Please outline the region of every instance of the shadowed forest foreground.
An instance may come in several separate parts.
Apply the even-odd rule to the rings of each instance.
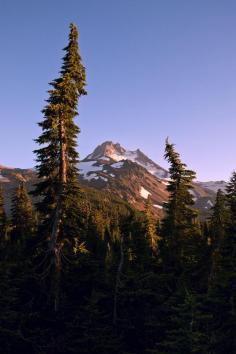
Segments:
[[[52,80],[46,107],[42,111],[44,116],[40,126],[43,132],[36,140],[39,147],[36,151],[38,181],[33,191],[34,206],[23,182],[17,187],[12,200],[11,217],[6,216],[2,191],[0,189],[0,305],[0,352],[6,354],[26,353],[33,354],[134,354],[205,354],[236,353],[236,173],[232,174],[225,193],[219,190],[209,219],[200,223],[191,191],[195,173],[187,169],[173,145],[167,139],[165,149],[165,158],[169,163],[168,201],[165,205],[165,217],[158,221],[152,213],[152,202],[148,196],[144,212],[139,212],[125,202],[108,194],[80,187],[78,180],[78,167],[77,138],[80,130],[74,121],[80,97],[87,94],[85,88],[85,70],[79,53],[77,27],[72,23],[59,78]]]

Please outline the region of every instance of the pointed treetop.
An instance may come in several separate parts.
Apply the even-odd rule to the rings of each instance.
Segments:
[[[62,75],[62,79],[66,79],[70,80],[72,79],[77,88],[79,96],[82,95],[86,95],[87,93],[85,89],[86,81],[85,68],[82,63],[81,57],[79,52],[78,39],[79,34],[78,33],[77,27],[73,22],[70,25],[69,44],[63,49],[66,53],[63,59],[63,63],[62,68],[60,72]]]
[[[74,33],[78,34],[78,32],[76,24],[72,22],[71,24],[70,22],[70,27],[71,33],[76,32]]]
[[[164,158],[171,164],[177,165],[180,170],[181,170],[185,169],[186,165],[187,164],[182,163],[180,157],[179,153],[175,151],[174,144],[169,142],[168,138],[167,136],[166,143]]]

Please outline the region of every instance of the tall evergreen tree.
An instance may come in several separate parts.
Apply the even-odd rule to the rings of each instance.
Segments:
[[[12,206],[11,210],[12,218],[12,227],[13,227],[12,231],[13,241],[20,244],[24,244],[27,239],[33,234],[35,226],[35,216],[33,208],[32,202],[29,196],[24,182],[20,182],[14,193],[12,200]]]
[[[6,227],[6,215],[4,207],[4,203],[3,192],[2,187],[0,187],[0,236],[1,242],[2,242],[5,235]]]
[[[216,245],[215,250],[212,255],[212,268],[208,293],[209,311],[212,317],[209,327],[210,331],[210,340],[211,352],[219,354],[225,351],[228,353],[236,353],[236,342],[234,334],[236,330],[236,257],[236,224],[235,220],[236,212],[236,174],[234,172],[226,189],[226,201],[222,192],[218,192],[215,206],[213,210],[212,222],[213,230],[215,233],[215,241]]]
[[[77,136],[79,132],[79,127],[75,124],[74,119],[78,115],[77,108],[79,96],[86,94],[85,87],[85,69],[81,62],[78,46],[78,32],[75,25],[71,23],[70,28],[69,42],[68,46],[64,48],[65,54],[59,78],[49,84],[53,87],[49,92],[48,105],[43,109],[44,119],[39,125],[43,132],[36,142],[43,147],[35,151],[37,158],[38,165],[36,167],[40,181],[37,185],[34,194],[40,197],[38,208],[43,220],[43,227],[41,231],[48,242],[48,249],[50,256],[50,263],[54,269],[55,283],[56,285],[60,276],[62,251],[66,244],[72,250],[73,242],[78,236],[78,224],[79,202],[80,192],[78,182],[78,153],[76,149],[77,145]],[[55,298],[55,308],[57,308],[57,295]],[[58,289],[58,285],[54,286]]]
[[[236,232],[236,174],[235,170],[232,174],[232,175],[229,182],[226,187],[226,192],[227,202],[230,210],[231,220],[231,231]]]
[[[166,144],[165,157],[170,164],[169,172],[170,180],[167,189],[169,193],[169,199],[165,206],[165,214],[162,226],[163,241],[161,245],[161,254],[163,261],[163,276],[166,280],[166,300],[163,306],[166,313],[165,327],[162,341],[157,345],[157,349],[162,353],[168,352],[178,354],[189,353],[193,352],[192,342],[195,331],[193,329],[192,322],[196,322],[195,312],[189,302],[188,294],[194,294],[199,285],[198,281],[201,277],[199,273],[199,269],[201,250],[200,228],[197,218],[197,212],[194,207],[194,201],[191,191],[193,187],[192,183],[195,177],[195,172],[187,169],[185,164],[181,160],[179,154],[174,150],[174,145],[169,143],[167,139]],[[177,329],[181,321],[184,325],[179,332]]]
[[[158,244],[158,240],[159,238],[157,234],[157,223],[153,215],[152,210],[153,205],[149,194],[148,196],[145,207],[145,223],[146,233],[145,235],[148,240],[152,254],[156,256]]]
[[[226,234],[229,221],[229,214],[226,202],[226,198],[223,192],[219,189],[217,192],[215,204],[212,208],[212,214],[209,220],[209,239],[212,255],[212,261],[209,279],[210,280],[214,278],[214,273],[215,273],[218,261],[220,250]]]
[[[167,189],[169,193],[169,199],[165,206],[165,210],[166,214],[163,220],[163,233],[169,248],[171,249],[171,257],[178,259],[181,263],[181,259],[187,261],[191,259],[190,254],[195,237],[200,235],[200,231],[199,224],[197,220],[197,212],[194,206],[193,196],[191,192],[193,187],[192,183],[195,177],[195,172],[187,169],[185,164],[181,162],[179,154],[174,150],[174,145],[169,143],[167,139],[166,143],[165,158],[170,164],[169,172],[170,180]]]

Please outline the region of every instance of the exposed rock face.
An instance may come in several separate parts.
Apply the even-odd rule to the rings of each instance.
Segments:
[[[126,151],[119,143],[114,144],[112,141],[107,141],[99,145],[98,145],[92,153],[85,158],[85,160],[97,160],[102,158],[103,157],[109,157],[111,158],[116,155],[119,156],[124,156],[124,155]]]

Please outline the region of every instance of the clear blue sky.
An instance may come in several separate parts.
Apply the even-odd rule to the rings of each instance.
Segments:
[[[0,41],[1,45],[0,66],[0,85],[1,89],[0,102],[0,164],[21,167],[30,167],[34,165],[34,157],[32,151],[35,147],[33,140],[41,133],[35,123],[43,119],[41,112],[47,98],[48,82],[57,77],[61,65],[62,49],[67,43],[69,22],[75,22],[79,27],[81,55],[87,70],[87,84],[88,96],[82,98],[79,107],[80,115],[78,122],[82,131],[79,137],[79,151],[82,158],[98,144],[106,140],[118,142],[130,149],[139,148],[160,164],[167,166],[163,160],[164,141],[167,135],[174,142],[184,161],[197,172],[199,180],[228,179],[232,171],[236,166],[236,0],[92,0],[0,0]]]

